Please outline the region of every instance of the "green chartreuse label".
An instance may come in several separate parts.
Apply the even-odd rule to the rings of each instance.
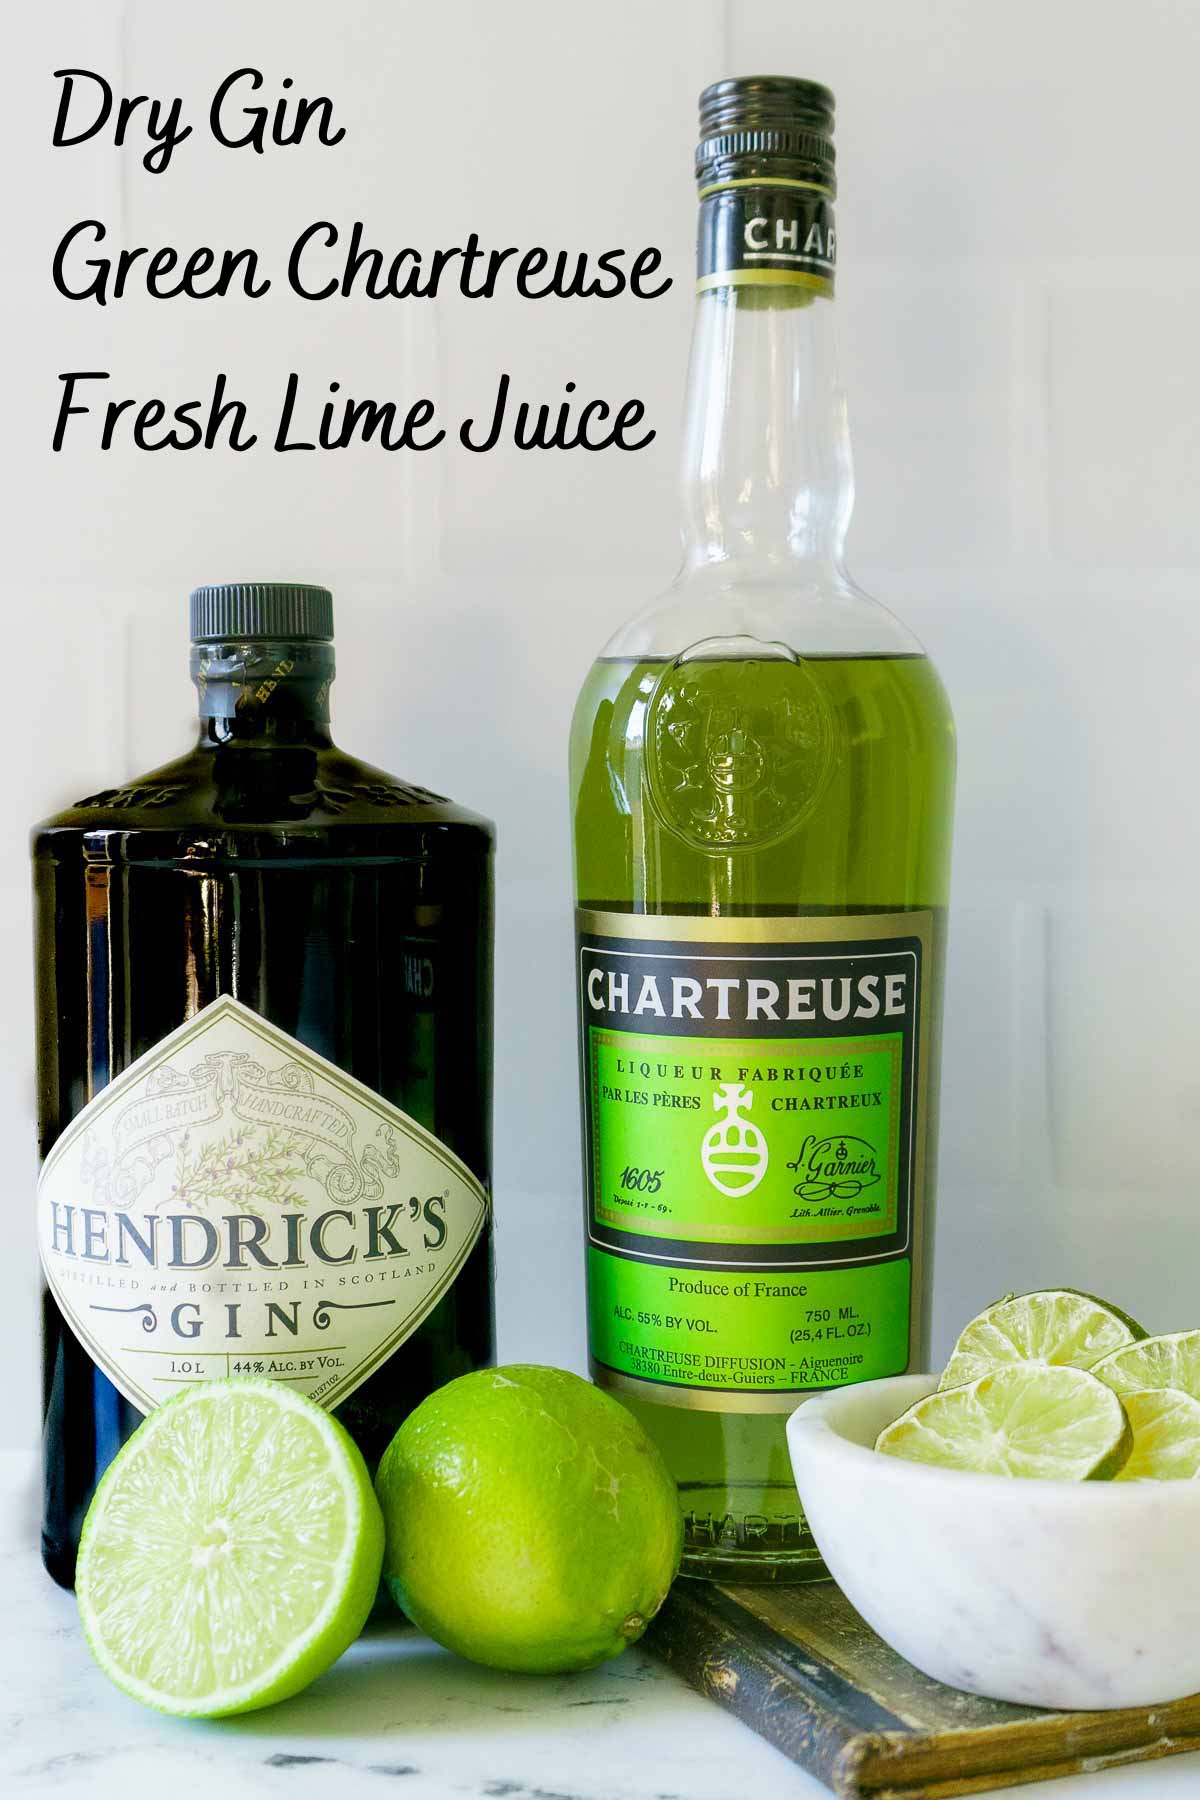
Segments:
[[[901,1372],[908,1363],[912,1302],[915,1204],[921,1187],[921,1019],[930,920],[924,913],[799,920],[699,920],[580,914],[579,967],[587,1183],[589,1315],[592,1360],[599,1380],[675,1403],[734,1409],[785,1409],[804,1391]]]

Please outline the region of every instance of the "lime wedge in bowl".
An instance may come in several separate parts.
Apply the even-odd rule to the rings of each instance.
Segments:
[[[1146,1337],[1144,1330],[1120,1310],[1089,1295],[1071,1290],[1055,1289],[1002,1298],[970,1322],[961,1333],[938,1386],[944,1390],[969,1383],[1000,1367],[1029,1362],[1089,1369],[1101,1359]]]
[[[78,1560],[77,1593],[84,1632],[99,1666],[122,1690],[151,1707],[175,1715],[212,1717],[253,1710],[295,1694],[332,1664],[361,1631],[376,1594],[383,1554],[383,1522],[363,1458],[343,1428],[319,1407],[278,1382],[245,1379],[196,1384],[151,1413],[118,1454],[102,1479],[85,1521]]]
[[[999,1367],[969,1384],[936,1391],[920,1400],[879,1434],[874,1448],[879,1452],[944,1468],[1039,1480],[1077,1481],[1110,1479],[1124,1465],[1134,1438],[1119,1397],[1093,1376],[1079,1369],[1029,1361]]]
[[[1191,1480],[1200,1475],[1200,1401],[1186,1393],[1169,1388],[1121,1395],[1122,1401],[1133,1432],[1133,1449],[1115,1478],[1121,1481]]]
[[[1138,1342],[1113,1351],[1093,1367],[1097,1377],[1122,1395],[1152,1390],[1172,1388],[1200,1400],[1200,1329],[1145,1338]]]

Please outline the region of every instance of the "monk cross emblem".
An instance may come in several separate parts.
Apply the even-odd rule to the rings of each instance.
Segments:
[[[768,1168],[769,1152],[763,1132],[745,1116],[752,1106],[753,1094],[738,1082],[722,1083],[713,1095],[713,1107],[722,1117],[705,1133],[701,1148],[701,1161],[708,1180],[719,1191],[732,1198],[748,1195],[759,1185]]]

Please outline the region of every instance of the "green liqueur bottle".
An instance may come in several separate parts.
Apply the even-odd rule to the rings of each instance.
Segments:
[[[590,1348],[593,1371],[650,1429],[679,1483],[687,1524],[685,1570],[738,1581],[798,1580],[823,1572],[800,1511],[786,1456],[785,1417],[807,1393],[924,1366],[927,1348],[937,1080],[954,771],[953,720],[938,675],[911,634],[851,582],[842,555],[854,488],[834,342],[833,95],[812,81],[749,77],[716,83],[701,96],[699,281],[683,455],[684,566],[668,592],[617,634],[587,677],[574,716],[571,767],[576,874]]]
[[[82,1517],[105,1465],[145,1414],[191,1381],[247,1374],[275,1376],[330,1407],[374,1462],[408,1412],[434,1387],[493,1359],[490,1198],[492,830],[488,822],[343,753],[330,739],[329,692],[334,673],[331,594],[319,587],[250,583],[198,589],[191,599],[192,673],[200,695],[198,743],[185,757],[123,786],[94,794],[36,829],[34,838],[41,1143],[38,1219],[45,1283],[45,1562],[58,1581],[71,1583]]]

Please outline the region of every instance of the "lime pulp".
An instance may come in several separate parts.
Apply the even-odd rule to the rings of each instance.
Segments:
[[[1089,1370],[1101,1359],[1146,1337],[1141,1327],[1120,1310],[1092,1296],[1069,1289],[1050,1289],[1019,1296],[1009,1295],[973,1319],[962,1331],[939,1384],[944,1390],[969,1383],[999,1367],[1031,1362]]]
[[[1173,1388],[1124,1394],[1121,1398],[1133,1432],[1133,1449],[1115,1479],[1126,1481],[1195,1479],[1200,1473],[1200,1400]]]
[[[970,1383],[933,1392],[880,1432],[875,1448],[882,1453],[943,1468],[1031,1479],[1074,1481],[1110,1479],[1123,1465],[1133,1444],[1132,1432],[1119,1398],[1092,1375],[1073,1367],[1030,1362],[1004,1365]]]
[[[1144,1338],[1140,1342],[1117,1349],[1095,1365],[1094,1374],[1121,1395],[1170,1388],[1200,1400],[1200,1329]]]
[[[84,1524],[76,1578],[80,1615],[89,1646],[102,1669],[122,1690],[157,1710],[185,1716],[217,1716],[260,1708],[297,1692],[328,1667],[360,1633],[376,1593],[382,1560],[383,1524],[363,1458],[342,1427],[320,1408],[280,1383],[262,1379],[198,1383],[154,1411],[120,1451],[100,1483]]]

